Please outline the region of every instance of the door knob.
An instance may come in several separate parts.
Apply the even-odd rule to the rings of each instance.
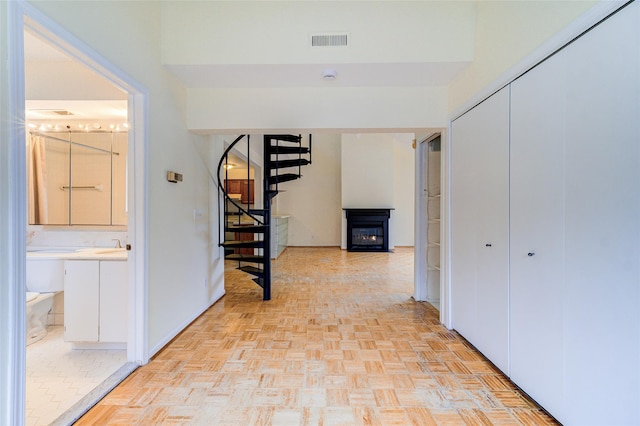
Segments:
[[[485,247],[492,247],[492,244],[491,243],[487,243],[486,245],[485,243]]]
[[[529,252],[528,251],[527,256],[531,257],[535,255],[535,253],[533,252]]]

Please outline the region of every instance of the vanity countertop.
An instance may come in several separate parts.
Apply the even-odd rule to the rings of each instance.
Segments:
[[[27,251],[27,259],[53,259],[76,260],[126,260],[128,255],[126,248],[91,247],[29,247]]]

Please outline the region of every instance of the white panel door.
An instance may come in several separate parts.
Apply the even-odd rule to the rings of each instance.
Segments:
[[[453,327],[475,346],[505,373],[509,370],[508,349],[508,239],[509,129],[509,87],[498,92],[452,123],[451,191],[452,269],[452,313]]]
[[[127,261],[100,261],[100,305],[99,338],[100,342],[127,342],[128,291],[128,286]]]
[[[560,420],[564,409],[564,380],[563,299],[565,277],[564,264],[565,169],[566,77],[567,57],[559,54],[539,65],[511,84],[510,207],[510,340],[511,378],[526,392]]]
[[[66,260],[65,265],[64,294],[64,309],[65,341],[78,342],[98,342],[99,301],[99,262],[90,260]]]
[[[640,424],[640,4],[635,2],[600,25],[567,48],[563,54],[568,57],[567,101],[566,186],[566,277],[564,291],[565,379],[567,411],[566,424]]]

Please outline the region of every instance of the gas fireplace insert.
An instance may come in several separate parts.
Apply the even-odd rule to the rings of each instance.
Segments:
[[[389,221],[391,209],[365,208],[355,208],[353,209],[344,209],[346,214],[347,224],[347,250],[354,252],[389,252]]]

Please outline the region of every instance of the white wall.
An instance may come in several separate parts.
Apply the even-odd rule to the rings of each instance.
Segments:
[[[446,87],[328,87],[322,88],[257,88],[235,89],[188,89],[187,106],[188,128],[198,132],[232,133],[261,132],[270,133],[283,129],[290,129],[293,133],[320,130],[337,133],[345,129],[367,129],[380,131],[402,129],[440,128],[446,126],[447,92]]]
[[[394,208],[391,214],[390,227],[390,248],[396,245],[413,246],[414,204],[413,198],[415,183],[414,173],[415,167],[414,152],[412,146],[414,134],[343,134],[342,139],[342,208]],[[342,247],[346,249],[346,220],[343,220],[342,233]]]
[[[394,206],[399,206],[393,213],[393,221],[394,231],[396,236],[395,241],[395,246],[414,246],[414,232],[415,226],[414,222],[415,212],[415,157],[416,151],[413,147],[414,135],[410,134],[404,134],[394,137]]]
[[[221,2],[181,2],[164,2],[162,29],[162,59],[164,64],[293,64],[326,63],[406,63],[462,61],[470,60],[473,54],[473,33],[475,22],[475,2],[372,2],[352,1],[330,2],[265,1]],[[349,48],[335,49],[310,48],[310,32],[345,31],[352,33]]]
[[[160,65],[160,4],[153,2],[45,2],[33,2],[33,4],[108,60],[146,87],[149,93],[148,127],[149,153],[148,233],[149,237],[148,268],[148,343],[152,354],[166,343],[200,312],[210,305],[212,298],[220,296],[221,267],[211,255],[209,236],[209,176],[205,166],[209,145],[202,146],[206,139],[189,133],[184,122],[185,89]],[[184,174],[184,181],[175,185],[165,180],[166,170],[173,170]],[[194,220],[194,209],[203,213],[201,218]],[[101,19],[87,19],[88,15]]]
[[[248,174],[250,179],[254,179],[255,175],[255,171],[253,167],[252,167],[247,171],[246,163],[242,163],[241,167],[229,169],[226,174],[226,178],[231,179],[241,179],[246,180]],[[259,188],[255,189],[259,191]]]
[[[475,55],[471,65],[449,88],[449,110],[454,111],[475,95],[549,39],[583,14],[595,4],[597,0],[555,1],[526,1],[482,1],[477,3],[477,22],[475,28]]]
[[[339,246],[341,235],[341,218],[343,214],[341,202],[341,136],[337,134],[313,134],[312,164],[302,168],[302,178],[298,180],[281,184],[282,193],[278,194],[274,199],[275,213],[280,214],[287,214],[291,216],[288,222],[289,233],[288,238],[290,246]]]

